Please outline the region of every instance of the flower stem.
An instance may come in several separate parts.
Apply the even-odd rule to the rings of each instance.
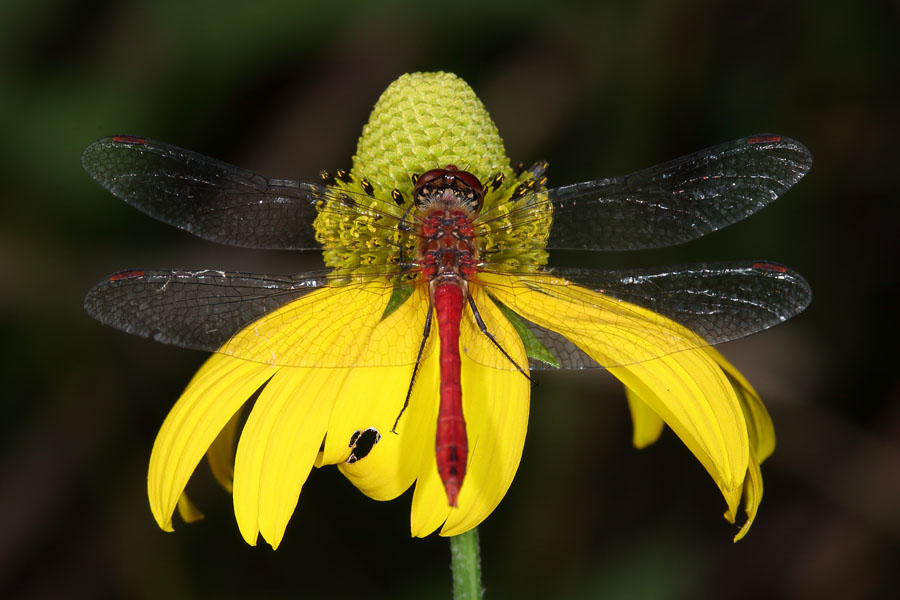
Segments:
[[[482,600],[482,592],[479,541],[477,527],[466,532],[450,538],[451,558],[451,567],[453,579],[453,600]]]

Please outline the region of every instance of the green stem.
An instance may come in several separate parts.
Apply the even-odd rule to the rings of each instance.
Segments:
[[[451,567],[453,579],[453,600],[482,600],[482,592],[479,541],[477,528],[473,528],[467,532],[450,538],[451,558]]]

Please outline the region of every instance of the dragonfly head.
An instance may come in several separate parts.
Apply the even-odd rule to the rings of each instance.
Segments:
[[[476,176],[466,171],[458,169],[455,165],[448,165],[444,168],[432,169],[423,174],[416,179],[413,195],[416,205],[421,208],[434,203],[438,198],[447,198],[452,202],[457,202],[475,213],[480,211],[483,203],[484,195],[484,187]]]

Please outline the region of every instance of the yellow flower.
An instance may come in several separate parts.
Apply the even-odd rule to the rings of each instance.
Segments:
[[[748,517],[736,539],[743,536],[755,516],[762,493],[759,464],[773,451],[774,436],[770,419],[749,383],[703,337],[667,317],[619,298],[584,288],[542,269],[555,213],[545,188],[544,165],[512,169],[495,126],[468,84],[448,73],[404,75],[384,92],[364,129],[351,171],[325,177],[331,191],[316,200],[315,234],[331,272],[306,295],[287,287],[294,299],[262,314],[226,341],[198,371],[163,423],[151,455],[147,487],[151,509],[160,527],[170,531],[176,508],[186,522],[202,517],[183,492],[204,454],[217,480],[233,494],[235,517],[244,540],[255,545],[260,534],[274,548],[279,545],[311,468],[334,464],[360,491],[377,500],[394,499],[415,484],[410,526],[413,536],[460,534],[478,525],[498,505],[508,489],[520,461],[528,419],[530,382],[517,368],[538,361],[560,367],[560,349],[607,367],[626,387],[638,448],[653,442],[667,423],[709,472],[727,501],[726,517],[734,521],[742,495]],[[491,256],[491,267],[468,278],[468,292],[484,323],[466,309],[460,326],[461,386],[469,452],[457,507],[451,507],[436,466],[435,439],[440,397],[440,343],[432,322],[429,284],[416,270],[402,271],[403,257],[415,257],[418,237],[402,224],[411,207],[414,183],[411,175],[452,164],[476,176],[486,189],[478,226],[480,249]],[[227,273],[166,272],[155,278],[141,270],[114,275],[90,293],[85,305],[97,317],[134,333],[200,348],[216,331],[182,339],[177,329],[191,317],[176,316],[165,330],[158,312],[141,324],[135,314],[155,302],[168,309],[166,293],[195,295],[202,278],[228,280]],[[117,136],[91,145],[83,158],[86,168],[114,192],[152,215],[218,240],[217,225],[206,234],[190,209],[169,205],[172,187],[152,187],[158,179],[135,177],[132,161],[166,170],[175,150],[130,136]],[[216,177],[233,172],[200,156],[180,151],[189,165],[202,164],[209,173],[186,184],[216,201]],[[552,332],[569,347],[537,338],[530,326]],[[779,277],[786,269],[758,262],[751,267]],[[107,152],[112,152],[122,174],[107,169]],[[117,290],[142,285],[130,300]],[[427,323],[432,323],[427,345],[420,348]],[[235,243],[234,230],[229,228],[223,240]],[[764,135],[746,143],[770,140]]]

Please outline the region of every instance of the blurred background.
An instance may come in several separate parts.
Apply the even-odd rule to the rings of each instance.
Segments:
[[[490,598],[893,598],[900,587],[900,383],[898,375],[898,134],[900,57],[897,2],[744,1],[459,2],[426,8],[420,2],[5,1],[0,4],[0,337],[3,418],[0,422],[0,596],[7,598],[215,598],[449,597],[449,550],[444,538],[409,539],[410,493],[388,504],[369,501],[332,468],[312,472],[280,549],[246,546],[236,529],[230,499],[201,468],[191,488],[207,519],[165,535],[152,521],[145,494],[147,461],[158,427],[205,355],[130,337],[91,320],[82,310],[82,297],[94,282],[128,267],[174,267],[296,272],[320,266],[319,256],[230,249],[205,242],[146,217],[105,192],[80,169],[80,151],[96,138],[121,132],[151,136],[270,175],[312,180],[322,168],[349,167],[359,132],[380,92],[402,72],[450,70],[468,81],[492,113],[513,161],[549,160],[551,186],[626,173],[753,132],[776,132],[805,142],[816,159],[811,172],[786,198],[746,221],[683,247],[629,255],[558,255],[556,262],[613,266],[757,258],[787,263],[807,277],[815,291],[812,307],[791,322],[721,349],[757,386],[775,421],[779,447],[763,466],[765,497],[750,535],[736,545],[714,482],[670,431],[649,450],[634,451],[623,389],[606,373],[540,374],[522,465],[505,499],[481,527],[484,580]]]

